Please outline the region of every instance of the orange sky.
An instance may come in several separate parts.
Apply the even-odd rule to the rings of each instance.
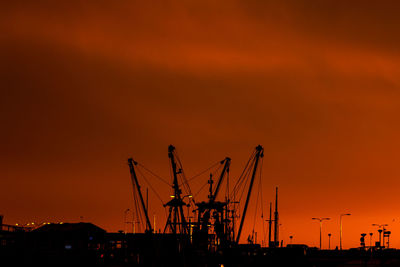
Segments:
[[[121,1],[117,4],[106,1],[31,1],[0,4],[0,78],[2,82],[0,104],[0,141],[1,213],[5,215],[5,223],[56,221],[79,221],[80,216],[110,231],[123,229],[124,210],[132,205],[132,195],[127,158],[131,156],[155,172],[169,179],[167,148],[170,143],[176,146],[183,162],[187,176],[191,177],[211,164],[228,156],[232,157],[231,178],[237,177],[255,146],[261,143],[265,149],[263,176],[264,202],[272,201],[275,185],[280,187],[281,236],[286,244],[292,234],[295,242],[318,246],[318,224],[310,217],[331,217],[332,221],[324,223],[324,233],[332,232],[332,246],[338,245],[339,215],[350,211],[353,215],[344,219],[344,248],[358,246],[360,233],[373,231],[372,223],[388,223],[392,232],[392,245],[400,248],[399,186],[400,116],[400,33],[399,3],[395,1],[247,1]],[[162,225],[165,220],[160,203],[153,200],[150,213],[157,213],[157,224]],[[167,201],[170,191],[154,181]]]

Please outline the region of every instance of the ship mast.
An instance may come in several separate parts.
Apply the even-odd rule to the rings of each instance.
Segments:
[[[174,234],[187,234],[189,233],[188,229],[188,225],[184,215],[183,206],[189,206],[183,200],[181,196],[182,192],[179,186],[178,179],[178,174],[182,173],[182,169],[180,165],[177,169],[177,163],[175,157],[175,147],[171,145],[168,148],[168,155],[171,164],[173,177],[173,186],[172,184],[173,191],[172,200],[168,202],[165,206],[169,206],[169,213],[166,225],[164,230],[164,234],[168,230]]]
[[[276,247],[279,247],[279,221],[278,204],[278,187],[276,187],[276,195],[275,204],[274,221],[274,243]]]

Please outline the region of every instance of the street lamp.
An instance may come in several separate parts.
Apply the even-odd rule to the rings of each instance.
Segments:
[[[328,233],[329,241],[328,246],[329,251],[330,250],[331,238],[331,233]]]
[[[320,224],[320,251],[322,248],[322,221],[325,220],[330,220],[330,218],[312,218],[312,220],[318,220]]]
[[[372,226],[376,226],[378,227],[379,239],[379,246],[380,248],[382,243],[381,242],[382,238],[381,240],[383,229],[380,229],[385,227],[383,226],[388,226],[388,224],[372,224]]]
[[[370,237],[370,248],[372,248],[372,239],[373,233],[371,233],[373,232],[369,233]]]
[[[340,250],[342,250],[342,216],[349,216],[352,214],[347,213],[349,214],[341,214],[340,217]]]

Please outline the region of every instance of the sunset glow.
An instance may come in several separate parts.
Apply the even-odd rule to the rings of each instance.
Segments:
[[[254,148],[260,143],[264,148],[262,175],[263,211],[254,204],[258,196],[254,193],[242,239],[244,243],[254,225],[260,244],[266,230],[269,203],[274,201],[275,187],[279,187],[280,236],[285,244],[290,242],[319,247],[319,223],[311,218],[330,217],[323,224],[322,247],[328,248],[328,233],[332,234],[331,247],[339,246],[340,214],[352,214],[343,218],[343,248],[359,247],[361,233],[373,233],[373,242],[378,239],[377,227],[371,224],[389,224],[391,247],[400,248],[400,164],[400,18],[398,14],[400,2],[392,1],[236,1],[122,1],[117,4],[109,1],[28,1],[0,3],[0,77],[2,81],[0,103],[0,175],[2,183],[0,198],[4,224],[19,225],[48,222],[91,222],[109,231],[116,232],[125,228],[123,211],[133,210],[132,189],[127,159],[131,157],[167,181],[171,181],[167,149],[171,143],[176,147],[188,179],[227,157],[231,157],[230,178],[233,182],[241,173]],[[149,217],[163,231],[167,214],[160,200],[143,181],[142,190],[149,189]],[[144,172],[164,203],[171,200],[172,188],[155,177]],[[207,191],[194,195],[209,178],[209,173],[190,183],[194,198],[207,200]]]

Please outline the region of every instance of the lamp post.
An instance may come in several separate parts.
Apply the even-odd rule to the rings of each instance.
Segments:
[[[329,241],[328,246],[329,251],[330,249],[331,239],[331,235],[333,234],[329,233],[328,234]]]
[[[330,218],[312,218],[312,220],[318,220],[320,224],[320,251],[322,248],[322,221],[325,220],[330,220]]]
[[[349,214],[341,214],[340,217],[340,250],[342,250],[342,217],[345,216],[349,216],[352,214],[347,213]]]
[[[376,226],[378,227],[379,239],[379,247],[381,247],[382,243],[381,244],[382,239],[382,235],[383,229],[380,229],[385,227],[383,226],[388,226],[388,224],[372,224],[372,226]]]

